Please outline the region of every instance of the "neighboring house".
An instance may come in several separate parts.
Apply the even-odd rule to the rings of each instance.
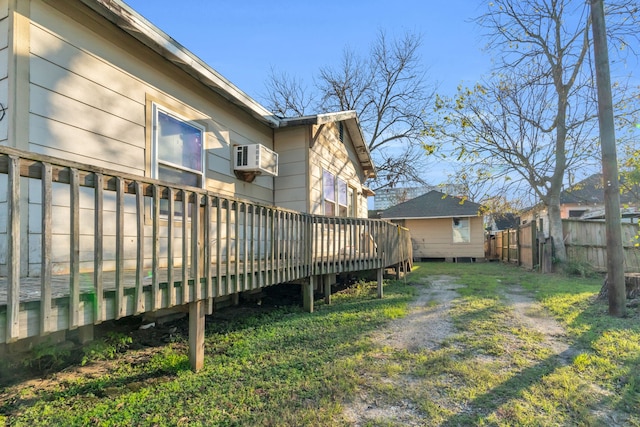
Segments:
[[[561,192],[560,198],[561,219],[604,219],[604,186],[602,180],[602,175],[598,173],[590,176]],[[620,195],[621,210],[623,217],[631,218],[640,216],[638,208],[638,201],[634,195],[628,192],[623,191]],[[521,217],[523,224],[536,220],[542,219],[543,225],[543,230],[548,236],[548,229],[547,210],[540,204],[522,213]]]
[[[486,223],[487,223],[486,227],[487,231],[492,232],[502,231],[504,230],[516,228],[519,225],[520,219],[519,215],[512,213],[494,213],[487,216]]]
[[[408,228],[412,236],[413,252],[414,259],[437,259],[456,260],[469,259],[474,260],[484,258],[484,239],[483,218],[481,212],[481,205],[461,198],[450,196],[435,190],[428,193],[392,207],[382,212],[381,217]]]

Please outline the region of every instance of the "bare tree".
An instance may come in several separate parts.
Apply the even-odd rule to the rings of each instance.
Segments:
[[[427,160],[423,150],[424,138],[423,132],[425,115],[433,101],[435,87],[427,83],[425,70],[422,66],[418,52],[422,37],[413,33],[405,33],[401,38],[391,39],[381,29],[368,55],[362,57],[349,48],[344,50],[340,63],[336,66],[327,66],[320,69],[315,81],[315,92],[318,103],[314,106],[319,112],[349,110],[357,111],[378,171],[378,177],[374,183],[375,189],[410,183],[425,184],[421,173]],[[272,72],[267,85],[267,103],[274,111],[288,115],[303,115],[311,103],[303,102],[310,100],[301,89],[302,81]]]
[[[279,72],[272,68],[266,84],[267,90],[269,94],[269,109],[277,115],[284,117],[299,116],[304,116],[306,111],[314,101],[313,97],[308,91],[301,80],[284,72]]]
[[[442,127],[426,129],[433,135],[454,137],[450,151],[458,157],[495,171],[494,179],[510,179],[513,186],[524,182],[528,188],[548,209],[550,233],[553,240],[556,260],[566,260],[560,213],[560,196],[566,172],[578,169],[595,160],[598,153],[597,112],[594,78],[590,61],[590,17],[588,4],[583,1],[571,0],[494,0],[488,12],[477,18],[477,23],[486,30],[490,48],[496,55],[496,70],[490,79],[472,89],[461,89],[455,98],[439,100],[435,107],[443,113]],[[638,41],[638,11],[636,2],[625,0],[609,6],[611,39],[620,49],[620,42],[625,41],[626,52],[630,49],[629,41]],[[621,104],[625,93],[620,89],[618,100]]]

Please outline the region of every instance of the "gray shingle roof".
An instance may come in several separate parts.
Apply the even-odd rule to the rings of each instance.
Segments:
[[[381,218],[389,219],[400,218],[425,218],[448,217],[466,217],[478,215],[481,205],[468,200],[462,201],[462,198],[447,195],[438,191],[433,190],[423,195],[389,208],[381,213]]]
[[[570,204],[596,205],[604,203],[604,191],[603,178],[602,174],[598,173],[590,176],[574,185],[570,188],[561,192],[560,199],[560,204]],[[634,195],[638,188],[634,188],[634,192],[622,191],[619,197],[621,203],[632,203],[637,202]]]

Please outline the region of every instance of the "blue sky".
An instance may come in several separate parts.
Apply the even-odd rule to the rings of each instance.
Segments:
[[[469,20],[482,12],[478,0],[453,0],[446,2],[415,0],[324,1],[286,0],[265,1],[247,0],[234,1],[222,0],[125,0],[132,8],[195,54],[250,96],[262,103],[267,78],[272,68],[304,80],[309,86],[318,68],[337,64],[344,48],[348,46],[358,52],[367,52],[379,28],[391,35],[402,35],[406,30],[422,34],[423,44],[420,54],[431,81],[439,84],[439,93],[453,94],[459,82],[470,86],[490,70],[490,55],[482,51],[483,43],[477,27]]]

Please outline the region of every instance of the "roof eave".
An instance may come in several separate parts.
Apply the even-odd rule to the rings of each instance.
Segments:
[[[280,119],[280,127],[291,127],[298,126],[319,125],[337,122],[345,122],[350,135],[360,163],[364,171],[366,178],[376,178],[376,173],[375,166],[363,135],[356,111],[351,110],[336,112],[313,115]]]
[[[130,35],[196,79],[233,104],[248,112],[252,116],[268,126],[275,128],[280,125],[280,121],[276,116],[230,82],[179,43],[148,21],[134,10],[120,0],[80,0],[86,5]]]
[[[396,217],[394,216],[386,217],[388,216],[381,216],[382,219],[396,220],[419,219],[431,219],[456,218],[467,218],[480,217],[483,215],[475,214],[453,214],[455,215],[435,216],[419,216],[415,217],[401,216]]]

